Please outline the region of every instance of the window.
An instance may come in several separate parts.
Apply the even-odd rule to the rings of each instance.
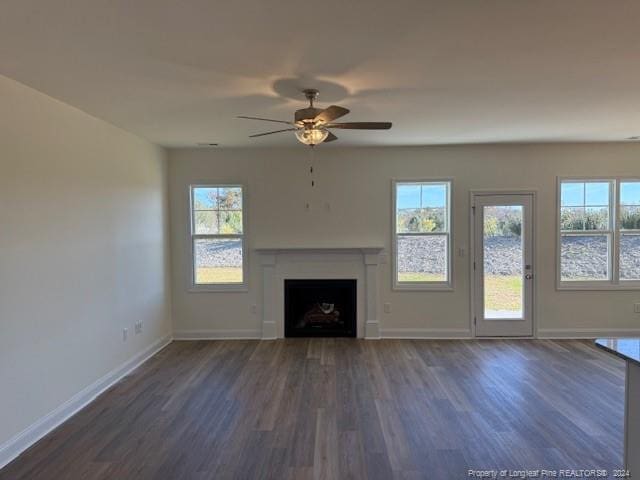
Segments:
[[[611,277],[611,251],[613,233],[611,195],[613,188],[612,181],[563,181],[561,185],[561,208],[560,212],[561,244],[561,281],[608,281]]]
[[[451,181],[394,182],[394,286],[398,288],[433,289],[451,288],[451,209],[450,205]]]
[[[211,289],[244,286],[246,257],[245,250],[243,204],[243,187],[238,185],[199,185],[190,187],[191,213],[192,285],[196,288]]]
[[[640,181],[633,181],[610,179],[564,179],[559,182],[559,286],[570,288],[623,288],[632,286],[631,281],[640,281]]]
[[[620,181],[620,205],[619,209],[620,225],[620,244],[619,248],[620,256],[619,260],[620,276],[621,282],[630,281],[640,281],[640,181]]]

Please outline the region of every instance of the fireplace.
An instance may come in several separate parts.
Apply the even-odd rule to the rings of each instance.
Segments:
[[[357,280],[353,279],[285,279],[284,299],[285,303],[285,337],[356,337],[356,314]]]

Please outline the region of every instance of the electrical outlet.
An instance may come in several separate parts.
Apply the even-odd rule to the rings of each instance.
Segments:
[[[384,313],[388,314],[391,313],[391,303],[387,303],[389,302],[385,303],[384,304],[383,309],[384,307]]]
[[[128,335],[128,328],[123,328],[122,336],[122,340],[124,341],[127,341]]]
[[[256,314],[257,312],[257,307],[254,303],[252,306],[251,304],[250,311],[252,314]]]
[[[141,321],[137,321],[139,322],[136,322],[134,327],[135,329],[135,334],[139,334],[142,332],[143,322]]]
[[[634,312],[636,313],[640,313],[640,303],[635,303],[634,306]]]

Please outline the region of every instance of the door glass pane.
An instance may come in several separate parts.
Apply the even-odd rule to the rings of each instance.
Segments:
[[[484,263],[483,267],[484,303],[484,319],[524,319],[523,307],[524,303],[523,275],[524,253],[522,232],[523,220],[523,208],[520,204],[513,206],[483,206],[483,241]]]

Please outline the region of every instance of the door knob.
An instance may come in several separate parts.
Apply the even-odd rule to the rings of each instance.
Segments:
[[[529,273],[528,272],[525,276],[525,279],[529,280],[533,278],[533,274]]]

